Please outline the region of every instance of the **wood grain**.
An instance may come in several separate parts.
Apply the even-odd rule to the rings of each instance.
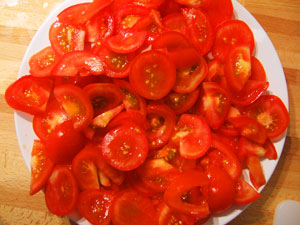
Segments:
[[[29,187],[30,175],[26,167],[19,149],[16,137],[14,125],[13,110],[8,107],[4,99],[5,88],[15,80],[24,54],[34,34],[49,14],[61,4],[63,0],[42,1],[38,0],[1,0],[0,7],[0,114],[0,219],[4,225],[40,224],[70,224],[68,219],[55,216],[48,212],[42,192],[34,196],[29,196]],[[230,225],[242,224],[272,225],[275,208],[281,201],[289,199],[300,201],[300,153],[299,149],[300,143],[300,118],[297,114],[300,110],[300,0],[239,0],[243,5],[252,13],[269,35],[280,57],[285,73],[289,91],[290,115],[291,120],[283,153],[276,170],[268,184],[263,191],[260,199],[249,206],[243,213],[230,223]]]

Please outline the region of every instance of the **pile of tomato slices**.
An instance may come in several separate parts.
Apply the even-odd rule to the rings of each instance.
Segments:
[[[233,204],[245,205],[261,197],[257,190],[266,183],[260,159],[277,159],[277,152],[272,142],[282,137],[289,124],[289,114],[284,104],[278,97],[267,92],[269,84],[262,64],[253,54],[255,43],[252,32],[245,22],[234,19],[231,0],[207,0],[201,1],[179,0],[94,0],[93,2],[74,5],[62,11],[49,29],[50,45],[35,54],[29,60],[30,74],[20,78],[8,87],[5,94],[6,101],[13,108],[33,115],[33,128],[39,140],[34,140],[31,162],[31,178],[30,195],[44,189],[47,206],[52,213],[61,216],[70,214],[76,210],[92,224],[107,225],[162,225],[179,224],[192,225],[205,223],[209,217],[229,209]],[[250,182],[241,175],[244,168],[249,170]]]

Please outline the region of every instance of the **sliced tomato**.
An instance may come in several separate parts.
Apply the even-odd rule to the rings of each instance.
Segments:
[[[147,32],[145,31],[141,31],[137,32],[130,32],[117,34],[106,39],[104,45],[112,51],[118,53],[131,53],[135,51],[140,48],[143,44],[146,38]]]
[[[91,3],[83,3],[74,5],[65,9],[57,16],[59,21],[65,23],[75,25],[84,25],[85,23],[86,22],[100,11],[113,2],[113,0],[98,0]]]
[[[145,134],[141,129],[134,125],[124,125],[109,131],[105,136],[102,143],[102,152],[105,159],[110,165],[119,170],[126,171],[132,170],[140,166],[145,160],[147,156],[148,152],[148,142]]]
[[[158,9],[160,12],[162,17],[164,17],[172,13],[180,13],[181,7],[181,5],[174,1],[164,1],[160,6]]]
[[[231,106],[229,96],[226,90],[224,89],[216,83],[212,82],[203,82],[202,87],[203,93],[200,105],[200,110],[205,117],[207,121],[211,128],[216,129],[218,129],[224,122],[227,117],[230,107]]]
[[[213,44],[214,40],[214,35],[213,28],[208,17],[206,13],[200,9],[190,8],[186,8],[182,10],[183,15],[185,18],[187,25],[187,29],[189,38],[192,43],[201,55],[205,55],[211,48]]]
[[[52,74],[58,76],[75,76],[78,74],[81,76],[86,76],[91,74],[94,75],[99,75],[104,74],[103,64],[102,63],[101,59],[97,56],[85,51],[73,51],[63,55],[59,62],[57,64],[52,71]]]
[[[146,122],[144,117],[139,113],[135,111],[125,111],[127,112],[122,112],[120,113],[115,117],[111,120],[106,128],[108,130],[110,130],[119,126],[124,125],[128,125],[132,124],[132,123],[145,130],[148,129],[148,125]]]
[[[185,6],[190,7],[196,8],[201,7],[207,6],[207,5],[211,4],[212,0],[195,1],[193,0],[174,0],[178,3]]]
[[[111,11],[107,8],[101,10],[98,14],[86,22],[86,40],[93,43],[99,41],[101,41],[108,37],[112,35],[114,30],[115,25],[114,21],[114,17]]]
[[[184,16],[180,13],[172,13],[167,15],[163,18],[162,22],[164,26],[167,30],[175,31],[184,34],[186,34],[187,26]]]
[[[213,0],[209,1],[205,1],[209,4],[205,4],[204,3],[203,8],[207,13],[211,22],[212,26],[215,28],[219,25],[226,21],[228,21],[232,19],[233,15],[233,5],[231,0],[220,0],[214,1],[216,0]]]
[[[80,51],[84,50],[84,45],[85,31],[74,27],[74,26],[67,24],[66,24],[59,22],[54,22],[51,26],[49,32],[49,38],[51,45],[53,49],[58,55],[62,55],[68,52],[75,51]]]
[[[173,136],[171,141],[179,143],[179,149],[180,155],[184,158],[190,159],[194,159],[198,158],[202,156],[206,153],[210,146],[211,142],[211,132],[209,127],[205,120],[199,116],[192,115],[188,114],[182,114],[176,127],[174,136]]]
[[[125,107],[124,104],[121,104],[111,109],[106,111],[95,117],[92,121],[92,126],[96,127],[105,128],[113,118],[117,116]]]
[[[111,216],[113,224],[118,225],[127,225],[129,220],[131,225],[141,225],[139,224],[148,225],[152,225],[156,224],[154,207],[150,199],[130,189],[123,191],[118,193],[114,198],[112,204],[111,212]]]
[[[177,49],[173,51],[168,52],[167,54],[171,60],[172,60],[175,65],[176,69],[185,69],[191,66],[195,66],[196,65],[201,61],[201,57],[197,50],[195,48],[191,47],[192,48],[183,48]]]
[[[183,48],[187,48],[191,46],[188,39],[182,34],[178,32],[174,31],[169,31],[162,33],[153,43],[152,45],[153,49],[161,49],[165,48],[169,51],[171,51]]]
[[[28,75],[20,78],[13,83],[6,89],[5,94],[5,99],[8,105],[14,109],[34,115],[38,114],[42,114],[46,109],[49,98],[53,87],[53,83],[51,79],[45,78],[39,78]]]
[[[80,76],[80,74],[75,75],[77,76],[71,76],[73,77],[67,76],[54,76],[53,78],[55,87],[60,85],[69,84],[73,84],[81,88],[82,88],[89,84],[98,82],[101,83],[106,83],[111,82],[110,78],[104,75],[94,76]]]
[[[206,186],[201,187],[202,192],[209,206],[210,211],[213,213],[219,213],[224,211],[232,206],[234,200],[235,194],[235,183],[228,174],[228,173],[220,168],[216,167],[209,167],[206,171],[207,176],[209,180],[209,184]]]
[[[239,129],[241,136],[247,137],[249,139],[259,144],[264,144],[267,138],[267,133],[265,127],[263,126],[258,122],[254,119],[246,117],[236,117],[234,118],[230,118],[230,122],[237,128]]]
[[[173,90],[178,93],[189,93],[195,90],[199,85],[205,78],[207,75],[208,68],[205,59],[202,57],[200,57],[198,62],[185,68],[179,69],[177,70],[175,83],[173,87]]]
[[[167,143],[171,136],[173,132],[174,128],[176,124],[176,116],[174,112],[166,105],[162,104],[149,104],[147,108],[147,118],[149,122],[150,126],[150,128],[147,132],[147,136],[149,143],[149,149],[157,149],[161,147]]]
[[[84,87],[83,90],[86,93],[90,100],[93,106],[94,111],[94,115],[98,115],[103,113],[121,104],[123,100],[124,96],[124,95],[120,88],[118,88],[115,84],[109,83],[93,83]]]
[[[59,60],[60,57],[56,54],[51,46],[48,46],[31,56],[30,60],[29,61],[30,70],[30,74],[37,77],[43,77],[50,76],[51,74],[51,72],[55,65]]]
[[[185,94],[182,94],[174,92],[170,92],[164,99],[165,104],[166,104],[177,114],[181,114],[188,111],[190,109],[191,109],[196,102],[199,96],[200,91],[198,90],[200,89],[197,89],[193,91],[193,92]]]
[[[240,178],[237,180],[236,187],[236,194],[234,199],[234,203],[240,205],[246,205],[260,198],[261,196],[261,194],[259,193],[249,184],[242,178]]]
[[[198,205],[187,202],[182,201],[182,195],[189,191],[193,188],[208,185],[209,181],[205,173],[204,172],[192,170],[192,171],[187,172],[175,177],[171,182],[169,186],[166,190],[164,194],[164,200],[167,205],[173,210],[180,213],[191,215],[201,218],[207,217],[210,213],[208,205],[206,201],[203,201],[202,204]]]
[[[215,59],[208,63],[208,74],[206,78],[206,81],[213,82],[215,82],[219,84],[224,87],[224,83],[226,83],[224,71],[224,64],[219,61],[221,60]]]
[[[251,141],[248,139],[244,137],[241,137],[238,144],[238,154],[240,161],[244,161],[248,155],[254,155],[260,157],[264,157],[266,154],[266,150],[263,146]]]
[[[54,167],[54,163],[48,158],[45,155],[45,150],[46,152],[45,146],[42,142],[38,140],[34,140],[33,147],[31,153],[31,174],[30,191],[30,195],[33,195],[39,191],[45,186],[47,181],[51,174]]]
[[[160,6],[164,1],[165,0],[149,0],[151,1],[147,0],[133,0],[132,2],[137,5],[141,5],[148,8],[156,8]]]
[[[159,99],[167,95],[172,88],[174,84],[176,76],[176,70],[174,64],[170,60],[164,53],[153,50],[149,50],[151,51],[144,52],[139,55],[133,60],[130,71],[129,76],[130,83],[137,93],[144,97],[148,99],[154,100]]]
[[[147,186],[146,185],[137,174],[134,170],[133,172],[128,175],[126,180],[128,183],[129,187],[133,189],[144,196],[149,197],[153,197],[158,195],[158,192],[155,191],[151,189]]]
[[[109,211],[111,207],[113,196],[113,194],[107,191],[101,190],[88,190],[81,192],[78,197],[77,208],[81,215],[85,218],[91,223],[95,225],[109,225],[111,222]]]
[[[145,185],[147,187],[154,191],[159,192],[164,192],[167,188],[174,177],[175,176],[179,174],[179,172],[174,166],[167,162],[163,159],[151,159],[153,160],[148,160],[143,163],[137,170],[137,173],[141,180]]]
[[[258,189],[262,186],[266,184],[266,182],[263,170],[259,157],[255,155],[249,155],[248,157],[247,155],[246,162],[247,168],[249,169],[249,173],[251,182],[256,189]]]
[[[63,107],[64,109],[71,118],[72,119],[74,124],[74,128],[77,130],[83,129],[83,128],[88,126],[92,119],[94,114],[92,103],[90,101],[88,97],[84,91],[78,87],[74,85],[68,84],[64,85],[61,85],[54,88],[53,92],[55,97],[58,101]]]
[[[278,156],[276,149],[273,143],[270,139],[267,139],[263,146],[266,150],[266,152],[265,156],[269,159],[271,159],[276,160]]]
[[[251,30],[246,23],[240,20],[230,20],[228,21],[223,23],[219,26],[218,26],[216,30],[216,34],[214,44],[212,48],[212,52],[214,57],[224,62],[232,48],[234,48],[239,45],[248,46],[250,50],[250,55],[251,55],[254,49],[254,38],[253,34]]]
[[[78,197],[78,187],[75,179],[68,165],[56,165],[47,183],[45,190],[45,197],[47,206],[50,211],[54,214],[60,216],[64,216],[70,214],[74,210]]]
[[[233,90],[237,92],[241,91],[245,85],[251,75],[251,57],[249,49],[249,47],[245,46],[237,46],[231,50],[226,60],[225,61],[224,67],[225,77],[227,81],[229,87]]]
[[[255,119],[260,123],[266,128],[268,137],[271,139],[277,138],[283,134],[287,128],[289,123],[289,115],[288,111],[286,107],[280,98],[274,95],[264,95],[259,98],[256,102],[252,104],[247,107],[246,114],[248,116]]]
[[[266,81],[267,80],[266,75],[266,73],[262,64],[255,56],[251,56],[251,75],[249,79],[252,80]]]
[[[66,113],[62,107],[55,98],[53,98],[48,102],[47,107],[45,113],[39,115],[35,115],[32,122],[34,133],[38,136],[40,140],[45,141],[46,141],[48,137],[56,127],[58,125],[68,120],[70,120],[70,118],[67,113]]]
[[[250,105],[250,104],[255,102],[256,100],[260,98],[260,96],[264,94],[267,90],[269,86],[269,82],[265,81],[252,80],[248,80],[241,91],[239,92],[227,92],[229,93],[231,102],[237,106],[245,106]]]
[[[72,158],[84,147],[85,143],[85,139],[81,133],[73,129],[73,123],[69,120],[68,120],[56,126],[55,128],[48,137],[46,141],[46,156],[50,158],[53,162],[58,163],[67,163],[71,162]]]

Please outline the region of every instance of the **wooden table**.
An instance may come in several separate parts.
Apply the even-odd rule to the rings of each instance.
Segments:
[[[68,219],[55,216],[48,212],[45,203],[43,194],[39,193],[34,196],[29,196],[29,189],[30,175],[25,165],[17,142],[14,125],[13,110],[8,107],[4,99],[5,88],[16,79],[21,61],[27,47],[36,31],[51,11],[55,9],[64,0],[0,0],[0,128],[0,219],[4,225],[40,224],[70,224]],[[258,224],[269,225],[273,223],[273,218],[276,207],[283,200],[290,199],[300,201],[300,153],[299,149],[300,141],[300,120],[295,113],[300,111],[300,0],[239,0],[243,5],[251,12],[265,29],[276,48],[284,68],[289,91],[290,109],[290,116],[291,120],[283,153],[276,170],[268,184],[263,191],[261,199],[254,203],[230,224],[234,225],[241,224]]]

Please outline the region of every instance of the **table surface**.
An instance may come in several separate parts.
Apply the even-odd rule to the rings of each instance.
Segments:
[[[0,219],[4,225],[53,224],[71,224],[67,218],[54,216],[46,208],[43,192],[29,197],[29,189],[30,175],[26,167],[17,142],[14,123],[13,110],[8,107],[4,99],[4,93],[9,84],[15,80],[24,54],[34,34],[49,14],[63,2],[63,0],[0,0],[0,114]],[[245,210],[242,214],[230,223],[231,225],[244,224],[258,224],[269,225],[273,223],[273,218],[276,207],[281,201],[289,199],[300,201],[300,153],[299,149],[300,143],[300,118],[295,116],[300,109],[300,0],[239,0],[254,16],[266,31],[273,43],[278,53],[283,66],[286,77],[289,92],[290,110],[290,124],[284,149],[276,170],[262,193],[262,197]]]

